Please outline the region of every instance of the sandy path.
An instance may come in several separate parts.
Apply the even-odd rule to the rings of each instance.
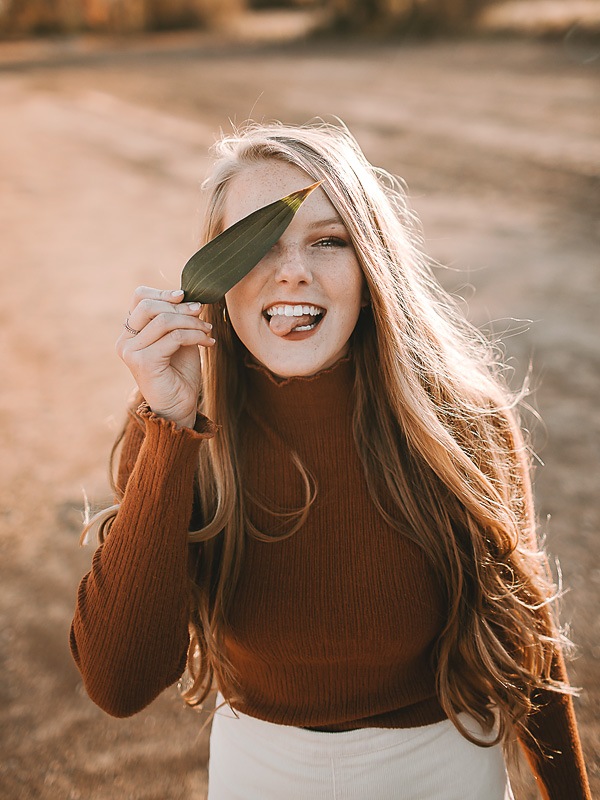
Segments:
[[[507,42],[378,48],[365,45],[193,50],[186,48],[77,61],[57,68],[29,66],[0,73],[1,289],[4,300],[0,342],[4,379],[0,398],[1,640],[2,757],[0,795],[9,798],[201,799],[205,784],[206,735],[197,736],[202,718],[184,709],[174,688],[139,716],[125,722],[109,719],[85,698],[65,645],[77,582],[89,564],[91,550],[77,548],[82,485],[98,505],[107,498],[106,457],[132,383],[112,351],[132,290],[138,283],[177,285],[180,267],[193,250],[207,148],[218,128],[248,115],[296,121],[337,113],[347,121],[373,160],[408,179],[415,208],[422,217],[430,252],[454,269],[440,273],[446,286],[466,296],[471,318],[497,331],[521,326],[523,333],[506,341],[508,355],[522,364],[533,357],[536,404],[546,424],[536,426],[536,441],[547,466],[539,472],[536,489],[541,517],[552,514],[548,539],[571,591],[563,603],[581,654],[571,669],[573,682],[586,687],[577,709],[594,787],[600,790],[600,701],[598,591],[600,583],[598,483],[600,458],[600,364],[598,226],[600,145],[594,115],[598,94],[598,64],[579,64],[558,46]],[[508,323],[507,318],[535,320],[533,324]]]

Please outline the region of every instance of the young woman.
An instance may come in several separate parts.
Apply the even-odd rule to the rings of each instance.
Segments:
[[[113,716],[138,713],[187,670],[187,700],[198,705],[215,685],[221,694],[210,737],[209,798],[500,799],[511,796],[503,752],[517,738],[525,750],[543,795],[554,800],[591,798],[553,611],[554,590],[536,540],[527,451],[517,421],[516,400],[505,387],[492,348],[463,320],[431,275],[402,192],[394,178],[370,165],[349,133],[340,126],[252,126],[218,143],[208,193],[205,241],[254,210],[321,179],[270,253],[216,305],[184,304],[181,292],[140,287],[134,295],[117,350],[136,380],[141,396],[125,427],[117,483],[118,503],[99,519],[101,544],[80,587],[70,641],[90,698]]]

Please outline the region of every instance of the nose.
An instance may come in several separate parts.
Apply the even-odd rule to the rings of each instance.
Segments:
[[[272,256],[274,263],[274,278],[277,283],[293,286],[308,285],[312,283],[313,277],[308,260],[303,254],[300,247],[295,244],[283,245],[281,242],[273,248]]]

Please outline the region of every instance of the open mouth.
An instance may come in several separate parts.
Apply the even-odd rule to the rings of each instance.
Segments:
[[[324,308],[312,305],[301,305],[281,304],[268,307],[263,314],[272,332],[281,337],[294,333],[300,333],[314,330],[322,320],[326,313]]]

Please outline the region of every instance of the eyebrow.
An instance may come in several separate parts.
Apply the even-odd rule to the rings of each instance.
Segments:
[[[339,225],[345,227],[343,221],[340,216],[336,215],[322,220],[317,220],[309,224],[308,228],[315,228],[324,227],[332,225]]]

